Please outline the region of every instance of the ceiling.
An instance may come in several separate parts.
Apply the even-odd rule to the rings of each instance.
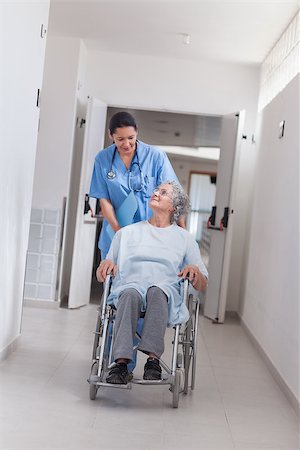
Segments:
[[[248,1],[240,0],[231,1],[225,0],[203,0],[185,1],[167,0],[136,1],[118,0],[103,1],[51,0],[48,34],[78,37],[84,39],[87,47],[104,51],[195,60],[205,60],[243,64],[260,64],[279,38],[299,8],[299,0]],[[185,33],[190,34],[190,45],[185,45],[182,38]]]
[[[214,0],[177,1],[173,0],[103,1],[51,0],[48,35],[76,37],[83,39],[88,49],[131,54],[136,54],[170,58],[252,65],[259,65],[277,41],[299,8],[299,1],[279,0],[272,1]],[[139,139],[154,145],[171,145],[180,147],[218,147],[220,143],[221,117],[192,115],[153,111],[129,110],[136,118],[139,128]],[[183,34],[190,34],[190,45],[183,44]],[[108,108],[108,119],[118,108]]]
[[[143,141],[155,145],[160,146],[188,147],[192,148],[205,147],[220,147],[221,121],[221,117],[217,116],[210,116],[174,113],[166,112],[120,108],[109,107],[107,114],[107,125],[112,115],[119,111],[124,110],[128,111],[135,117],[138,127],[139,138]],[[106,144],[109,145],[109,140],[107,139]]]

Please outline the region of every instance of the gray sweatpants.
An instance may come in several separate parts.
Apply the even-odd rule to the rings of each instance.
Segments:
[[[114,339],[113,350],[114,360],[121,358],[132,360],[133,354],[133,342],[137,326],[137,323],[141,313],[142,302],[141,295],[134,288],[130,288],[123,291],[120,295],[118,302],[114,328]],[[144,319],[144,323],[141,340],[137,348],[147,354],[152,353],[160,357],[164,350],[164,337],[168,319],[168,306],[166,294],[159,287],[153,286],[148,289],[146,298],[147,306]]]

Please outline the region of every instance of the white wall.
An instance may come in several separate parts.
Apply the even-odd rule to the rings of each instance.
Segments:
[[[72,62],[72,68],[76,75],[76,79],[70,91],[69,105],[72,109],[73,113],[73,123],[69,130],[71,139],[67,160],[63,167],[64,171],[68,173],[68,180],[65,187],[66,191],[65,195],[67,199],[65,223],[63,241],[61,269],[59,276],[61,281],[59,285],[58,300],[62,300],[68,297],[69,291],[73,257],[74,241],[76,230],[76,221],[78,204],[79,184],[82,162],[84,131],[84,127],[79,126],[81,119],[85,118],[86,112],[86,97],[85,86],[86,58],[87,56],[85,47],[83,43],[77,40],[73,40],[68,42],[76,52],[78,57]],[[64,66],[70,67],[69,50],[63,48],[57,39],[56,44],[56,52],[60,54],[62,50],[63,62]],[[69,89],[67,76],[60,81],[65,89]],[[53,121],[54,110],[49,108],[53,115],[48,118]]]
[[[73,243],[75,231],[73,224],[76,216],[77,194],[79,186],[75,186],[72,180],[72,176],[79,176],[81,168],[81,160],[82,144],[74,147],[75,129],[77,117],[85,118],[85,106],[86,96],[84,91],[86,62],[86,48],[80,40],[73,38],[67,38],[61,39],[49,35],[47,43],[43,85],[40,129],[37,147],[37,157],[34,177],[33,206],[36,210],[46,209],[57,213],[62,221],[62,209],[64,198],[66,199],[65,236],[67,231],[67,240],[65,237],[63,250],[64,258],[59,268],[59,253],[57,247],[51,256],[55,261],[56,273],[52,280],[52,291],[57,282],[56,278],[62,269],[61,278],[62,282],[58,294],[58,299],[64,296],[68,289],[72,259]],[[48,295],[48,299],[54,299],[53,295]]]
[[[245,292],[244,304],[241,310],[241,315],[244,322],[266,353],[296,398],[300,401],[299,382],[299,356],[300,352],[299,343],[299,216],[299,150],[300,146],[299,131],[299,96],[300,74],[262,111],[259,148],[255,178],[255,191],[249,247],[248,277]],[[279,123],[285,119],[285,136],[278,140]]]
[[[81,47],[78,39],[67,38],[62,41],[48,36],[46,51],[43,86],[42,85],[40,126],[37,147],[37,154],[34,178],[34,182],[28,253],[25,280],[25,298],[47,301],[57,299],[57,277],[60,269],[59,262],[61,239],[63,224],[63,208],[64,200],[68,195],[76,115],[76,97],[78,64]]]
[[[60,39],[53,37],[48,37],[46,51],[41,107],[40,126],[38,141],[32,205],[37,208],[41,207],[53,209],[62,208],[63,197],[67,196],[69,182],[73,145],[76,103],[77,76],[80,48],[80,40],[71,38]]]
[[[207,62],[200,62],[145,56],[94,51],[90,51],[88,57],[87,86],[88,92],[100,98],[110,105],[155,109],[163,109],[180,112],[190,112],[220,115],[246,109],[250,111],[256,110],[258,90],[258,68],[238,65]]]
[[[0,3],[1,33],[0,39],[1,45],[0,63],[1,67],[0,94],[1,99],[0,122],[1,145],[0,158],[0,203],[1,207],[0,226],[0,359],[5,357],[12,348],[20,333],[26,256],[28,241],[37,134],[38,128],[39,110],[36,106],[37,89],[41,88],[45,46],[45,38],[40,38],[40,31],[42,22],[47,27],[48,19],[49,1],[39,2]]]

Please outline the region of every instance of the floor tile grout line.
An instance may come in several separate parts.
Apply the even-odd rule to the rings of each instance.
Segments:
[[[222,393],[222,391],[218,382],[213,363],[211,359],[211,355],[207,345],[207,343],[205,335],[202,330],[201,326],[200,325],[200,330],[206,350],[210,362],[210,366],[212,371],[216,386],[217,386],[218,392],[222,403],[223,409],[224,414],[228,428],[232,442],[233,445],[235,450],[237,449],[228,417]],[[223,326],[223,324],[215,324],[211,323],[212,325],[219,326]]]

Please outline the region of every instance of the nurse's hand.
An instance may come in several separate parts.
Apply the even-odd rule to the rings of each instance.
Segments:
[[[96,276],[98,281],[100,282],[104,282],[106,278],[107,275],[111,274],[114,276],[116,275],[117,269],[117,265],[116,265],[111,261],[107,259],[106,259],[102,261],[101,262],[96,271]]]

